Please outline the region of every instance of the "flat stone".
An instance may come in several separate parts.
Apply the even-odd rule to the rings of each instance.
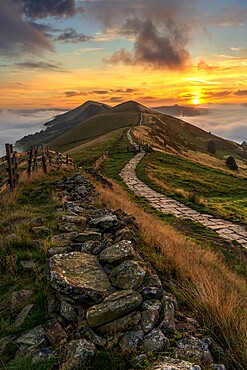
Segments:
[[[197,365],[195,365],[190,362],[177,359],[175,359],[168,357],[163,357],[161,358],[160,358],[153,364],[146,369],[149,370],[201,370],[201,367]]]
[[[81,339],[79,340],[75,340],[71,341],[68,345],[66,359],[66,363],[61,366],[61,370],[72,370],[77,369],[83,366],[88,366],[91,362],[96,354],[96,348],[94,344],[90,341],[85,339]]]
[[[95,327],[100,326],[116,319],[129,313],[139,306],[142,302],[142,296],[138,293],[132,290],[122,290],[124,291],[119,291],[112,294],[105,299],[99,304],[89,308],[86,315],[88,323],[91,327]]]
[[[67,335],[65,331],[60,324],[56,321],[46,332],[46,336],[52,345],[57,344],[63,343],[67,338]]]
[[[134,331],[129,331],[125,333],[121,340],[120,339],[119,345],[122,351],[127,351],[135,349],[140,345],[142,344],[144,337],[144,332],[141,330],[135,330],[137,331],[132,330]]]
[[[85,231],[85,232],[77,234],[73,239],[72,237],[72,242],[76,243],[80,243],[85,242],[91,240],[96,241],[100,241],[101,239],[101,234],[99,232],[93,231]]]
[[[49,257],[51,257],[57,254],[59,254],[68,253],[72,251],[71,247],[67,246],[67,247],[65,246],[63,247],[53,247],[49,248],[47,252]]]
[[[144,298],[145,299],[149,300],[150,299],[154,299],[161,300],[164,294],[164,292],[163,288],[157,287],[153,287],[149,286],[151,287],[144,287],[140,293],[141,293]]]
[[[114,231],[115,230],[120,227],[121,227],[122,223],[117,217],[118,216],[110,214],[100,217],[94,218],[89,221],[88,226],[91,227],[96,228],[103,231],[103,230],[110,229]]]
[[[148,352],[161,352],[168,348],[169,344],[169,342],[168,338],[166,338],[160,329],[156,328],[155,327],[144,339],[144,349]]]
[[[112,292],[112,288],[108,279],[107,275],[99,263],[96,256],[91,255],[87,253],[73,252],[72,253],[56,255],[50,258],[50,277],[53,288],[70,296],[75,300],[82,301],[88,305],[100,302],[104,298]]]
[[[62,221],[72,223],[74,223],[78,225],[84,225],[86,222],[86,218],[82,216],[70,215],[62,215],[61,217]]]
[[[117,243],[112,246],[108,247],[101,252],[99,256],[100,261],[107,263],[124,262],[122,261],[128,260],[134,258],[136,254],[132,245],[131,241],[127,240],[123,240],[118,243]]]
[[[146,271],[142,264],[139,262],[131,260],[128,260],[123,262],[114,269],[111,273],[109,277],[110,280],[112,285],[121,289],[135,289],[141,285],[145,279]]]
[[[56,245],[62,247],[62,246],[66,246],[71,242],[69,241],[77,235],[77,233],[75,232],[70,232],[68,233],[63,233],[55,235],[51,238],[51,243],[56,244]]]
[[[20,308],[26,305],[31,299],[34,295],[34,293],[32,290],[28,290],[24,289],[22,290],[16,291],[12,293],[11,298],[11,307],[12,311],[14,309]]]
[[[20,313],[18,315],[13,323],[13,327],[17,327],[23,324],[24,322],[27,318],[31,310],[33,309],[34,305],[35,304],[31,304],[29,305],[28,305],[22,309]]]
[[[141,315],[139,311],[134,311],[127,315],[117,319],[97,328],[98,331],[104,333],[111,335],[119,332],[123,332],[130,328],[139,323],[141,319]]]
[[[45,332],[41,324],[26,333],[20,336],[15,342],[19,345],[20,345],[20,350],[31,352],[41,345],[45,342]]]

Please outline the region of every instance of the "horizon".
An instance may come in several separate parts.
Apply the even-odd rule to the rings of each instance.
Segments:
[[[10,0],[0,3],[0,30],[2,39],[0,43],[1,56],[0,60],[1,86],[0,109],[63,108],[70,109],[80,104],[81,99],[100,101],[110,105],[120,103],[127,100],[134,100],[150,107],[164,105],[197,105],[214,103],[239,104],[247,103],[247,47],[246,43],[247,21],[247,6],[244,0],[195,1],[191,0],[178,1],[158,0],[154,1],[140,0],[97,1],[67,0],[55,0],[51,2],[44,0]]]

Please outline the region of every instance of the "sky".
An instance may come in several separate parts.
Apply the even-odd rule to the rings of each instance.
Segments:
[[[227,104],[226,112],[230,114],[229,106],[243,112],[240,124],[242,128],[247,109],[247,0],[116,0],[112,1],[54,0],[0,0],[0,110],[0,126],[6,125],[6,112],[39,109],[71,109],[90,99],[114,105],[127,100],[135,100],[149,107],[178,104],[208,106],[218,104]],[[231,127],[238,129],[238,122],[231,122]],[[247,130],[243,129],[243,134],[246,141]]]

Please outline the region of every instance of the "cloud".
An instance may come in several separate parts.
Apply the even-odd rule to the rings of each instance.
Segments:
[[[210,66],[203,60],[202,60],[198,62],[197,66],[198,70],[209,71],[216,69],[214,68],[216,67]]]
[[[239,96],[247,96],[247,90],[238,90],[238,91],[234,93],[234,95]]]
[[[36,62],[30,61],[26,61],[24,62],[14,63],[15,66],[27,69],[34,69],[45,70],[58,71],[61,69],[56,65],[51,63],[45,62],[40,62],[42,61]]]
[[[75,0],[23,0],[23,8],[24,14],[28,17],[33,19],[38,18],[45,18],[49,16],[58,18],[67,17],[71,17],[75,15],[77,10]]]
[[[84,34],[80,33],[78,33],[72,28],[68,28],[64,30],[63,33],[58,36],[54,38],[54,41],[60,41],[64,43],[74,43],[72,44],[78,43],[85,42],[93,40],[93,38],[92,36],[88,36]]]
[[[86,93],[81,91],[78,92],[74,91],[67,91],[64,93],[65,97],[71,98],[70,97],[78,96],[82,96],[86,95]]]
[[[134,45],[132,50],[124,49],[118,50],[106,61],[111,64],[122,63],[126,65],[140,65],[160,69],[173,69],[180,70],[190,61],[190,56],[187,48],[193,32],[197,26],[197,19],[195,15],[195,9],[191,0],[186,0],[182,2],[177,0],[171,1],[166,0],[153,2],[148,0],[138,1],[99,1],[87,3],[86,11],[93,17],[100,21],[106,29],[114,29],[114,35],[118,35],[118,39],[124,37],[125,39],[134,41]]]
[[[40,54],[44,51],[54,51],[54,48],[42,33],[23,20],[22,15],[22,9],[21,5],[20,0],[9,0],[7,1],[0,1],[0,51],[5,55],[20,55],[20,53],[31,54]]]

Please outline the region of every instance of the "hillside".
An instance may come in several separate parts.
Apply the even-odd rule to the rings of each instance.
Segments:
[[[200,108],[185,106],[180,106],[176,104],[172,106],[164,106],[154,107],[153,110],[154,110],[161,113],[166,114],[173,116],[184,116],[191,117],[196,116],[209,114],[209,110],[204,108]]]
[[[110,132],[121,128],[134,126],[138,125],[139,121],[139,112],[143,110],[148,109],[135,102],[129,101],[112,108],[101,114],[90,118],[82,123],[73,128],[50,142],[51,147],[61,151],[66,151],[76,147],[82,144],[90,141],[96,138],[106,134]]]
[[[63,114],[57,116],[52,120],[44,124],[46,127],[46,129],[41,131],[34,134],[28,135],[22,138],[15,143],[25,149],[31,145],[46,144],[65,132],[83,122],[89,118],[101,113],[111,108],[108,105],[97,102],[92,101],[88,101],[83,104]]]

